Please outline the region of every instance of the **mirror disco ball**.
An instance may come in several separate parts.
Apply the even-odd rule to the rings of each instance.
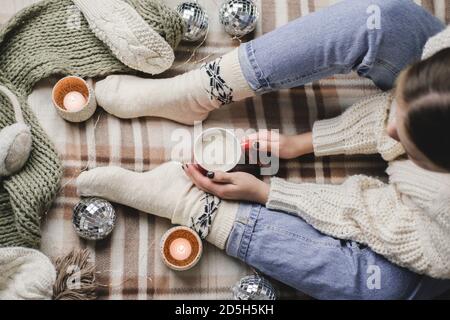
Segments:
[[[76,232],[80,237],[89,240],[100,240],[106,238],[114,228],[116,220],[116,214],[114,208],[108,201],[98,198],[84,198],[74,208],[72,221]]]
[[[205,37],[208,30],[208,23],[209,18],[206,12],[200,5],[195,2],[183,2],[176,7],[176,11],[177,11],[184,21],[186,26],[185,32],[183,36],[183,40],[191,42],[195,42]]]
[[[251,275],[243,278],[237,283],[232,287],[233,297],[234,300],[276,300],[276,291],[269,281],[264,278],[257,275]]]
[[[256,27],[259,16],[258,8],[253,1],[249,0],[226,0],[222,5],[219,11],[219,19],[220,23],[224,26],[226,32],[233,36],[241,37],[253,31]]]

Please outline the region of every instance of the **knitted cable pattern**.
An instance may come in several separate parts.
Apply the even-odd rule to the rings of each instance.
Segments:
[[[450,175],[436,173],[419,168],[410,161],[393,161],[389,166],[390,184],[386,184],[376,179],[364,175],[351,176],[341,185],[303,183],[297,184],[273,177],[267,207],[273,209],[297,214],[319,231],[340,239],[349,239],[367,245],[374,251],[396,264],[420,274],[425,274],[437,278],[450,279],[450,266],[449,225],[448,208],[450,204]]]
[[[393,103],[391,94],[383,93],[363,100],[355,104],[338,117],[315,122],[313,130],[314,151],[316,155],[355,154],[365,154],[378,153],[390,162],[386,171],[389,177],[389,184],[368,176],[362,175],[351,176],[341,184],[335,185],[330,184],[294,183],[275,178],[271,179],[271,186],[267,207],[298,215],[319,231],[337,238],[352,240],[366,245],[392,262],[415,272],[437,278],[450,279],[450,174],[428,171],[419,167],[411,161],[399,156],[403,154],[404,150],[401,144],[389,137],[385,130],[389,115],[389,111]]]
[[[171,67],[175,58],[173,49],[171,47],[160,34],[150,27],[148,23],[128,4],[121,0],[97,0],[93,2],[90,0],[72,0],[81,11],[88,22],[93,33],[109,47],[114,55],[122,62],[133,69],[141,71],[153,75],[162,73]]]
[[[30,93],[35,83],[42,79],[55,74],[69,74],[84,77],[93,77],[104,76],[114,73],[136,73],[114,57],[104,43],[92,33],[84,16],[78,11],[71,0],[44,0],[21,11],[10,21],[0,34],[0,69],[4,76],[11,81],[16,88],[26,95]],[[179,44],[183,31],[183,23],[178,14],[157,0],[126,0],[144,19],[158,33],[174,48]]]
[[[19,97],[27,124],[30,125],[33,137],[33,150],[27,163],[21,172],[4,180],[0,188],[0,247],[13,246],[38,247],[40,242],[40,216],[48,209],[57,193],[62,172],[61,162],[54,147],[26,102],[26,98],[38,81],[52,75],[77,75],[85,78],[103,76],[115,73],[136,73],[114,57],[106,46],[91,31],[85,18],[76,8],[71,0],[44,0],[24,9],[13,17],[0,31],[0,82],[6,85]],[[177,46],[183,33],[183,23],[178,14],[157,0],[125,0],[142,16],[144,20],[168,42],[173,49]],[[0,95],[0,129],[14,123],[13,110],[6,99]]]

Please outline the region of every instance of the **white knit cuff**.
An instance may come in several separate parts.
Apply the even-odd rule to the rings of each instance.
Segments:
[[[296,211],[296,206],[289,200],[292,196],[290,191],[292,183],[289,182],[283,179],[277,178],[275,177],[271,179],[270,188],[268,199],[267,204],[266,202],[266,207],[270,209],[283,211],[286,212],[292,212]],[[288,196],[287,194],[291,194]]]
[[[240,204],[237,202],[223,201],[220,205],[219,210],[212,224],[210,232],[206,240],[220,249],[223,250],[225,249],[227,241],[231,232],[233,225],[236,219],[237,212]]]
[[[237,48],[222,57],[221,68],[222,68],[221,72],[225,81],[233,90],[233,101],[238,101],[255,95],[255,92],[251,88],[248,83],[242,71],[239,60],[239,49]]]
[[[321,156],[341,154],[345,154],[345,135],[342,134],[342,115],[334,118],[314,122],[313,131],[312,129],[313,137],[313,142],[314,152],[316,156]]]

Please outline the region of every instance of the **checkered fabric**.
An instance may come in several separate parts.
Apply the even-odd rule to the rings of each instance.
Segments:
[[[189,271],[181,273],[167,269],[160,258],[158,249],[161,236],[170,226],[169,222],[129,208],[117,206],[118,217],[117,225],[110,238],[97,242],[88,242],[78,238],[71,224],[72,210],[79,199],[76,193],[75,179],[82,169],[100,166],[114,165],[137,171],[149,170],[169,160],[171,156],[171,133],[178,128],[193,129],[160,119],[148,119],[120,120],[99,109],[92,119],[82,124],[67,123],[56,114],[51,102],[51,88],[57,79],[50,79],[39,83],[29,98],[29,102],[46,131],[53,140],[63,159],[65,171],[61,190],[53,206],[44,218],[42,230],[42,251],[50,256],[56,256],[76,247],[91,249],[97,268],[97,277],[100,285],[98,294],[101,299],[231,299],[230,287],[243,276],[253,273],[249,267],[207,244],[203,257],[197,267]],[[213,127],[217,126],[230,128],[279,129],[282,133],[293,134],[310,130],[314,120],[335,116],[353,103],[366,96],[376,93],[377,89],[368,81],[352,74],[325,79],[306,86],[264,95],[225,107],[211,114],[203,127]],[[281,162],[278,176],[294,181],[340,183],[346,176],[360,173],[384,177],[385,163],[377,156],[341,156],[318,158],[306,156],[299,159]],[[176,53],[177,59],[173,68],[162,76],[169,77],[199,66],[203,59],[213,59],[239,45],[239,41],[233,40],[222,30],[218,20],[219,0],[198,0],[210,14],[210,27],[208,39],[198,50],[191,62],[185,64],[195,47],[182,42]],[[330,0],[257,0],[261,15],[255,36],[266,33],[294,19],[337,2]],[[417,1],[444,21],[450,21],[450,0],[421,0]],[[277,283],[282,298],[309,299],[304,295]],[[25,4],[36,1],[3,0],[0,10],[0,23],[4,22],[14,12],[2,12],[4,2]],[[168,4],[175,7],[179,0],[166,0]]]

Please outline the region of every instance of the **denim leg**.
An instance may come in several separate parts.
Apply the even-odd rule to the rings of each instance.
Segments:
[[[428,39],[443,29],[444,25],[427,11],[410,0],[346,0],[334,5],[297,19],[240,47],[239,54],[240,63],[245,77],[252,89],[259,93],[280,89],[296,87],[334,74],[345,73],[355,70],[362,76],[369,78],[381,89],[386,90],[392,88],[397,75],[403,68],[421,57],[422,49]]]
[[[262,206],[254,204],[241,204],[239,211],[227,244],[227,254],[241,260],[271,277],[280,281],[317,299],[430,299],[450,288],[450,281],[436,280],[425,276],[419,275],[391,263],[366,247],[362,247],[355,242],[339,240],[325,235],[319,232],[300,218],[286,213],[270,210]]]

